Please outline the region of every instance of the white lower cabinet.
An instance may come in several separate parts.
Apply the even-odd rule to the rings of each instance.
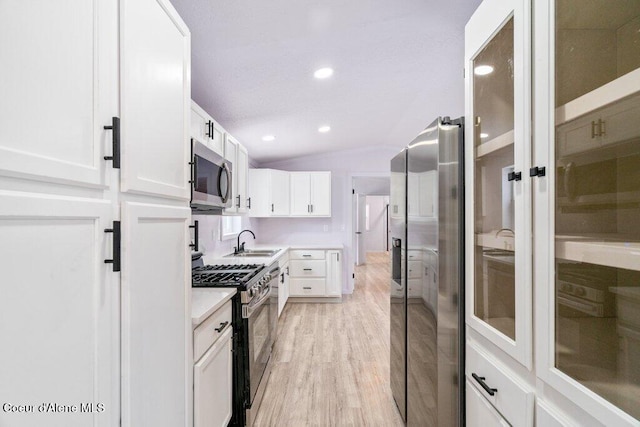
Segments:
[[[282,259],[279,261],[280,273],[278,295],[278,316],[280,316],[286,304],[290,291],[290,269],[288,256],[286,256],[286,259]]]
[[[290,297],[341,297],[342,291],[342,250],[301,250],[297,249],[290,251],[289,267],[290,275]]]
[[[231,302],[229,301],[214,313],[195,329],[194,334],[194,403],[194,427],[226,427],[232,416],[233,380],[232,345],[233,328],[231,322]]]
[[[0,402],[16,405],[36,405],[33,413],[0,411],[0,425],[33,427],[47,425],[115,427],[119,420],[119,402],[114,392],[119,387],[118,363],[117,320],[118,314],[117,273],[112,273],[110,265],[104,263],[105,254],[110,254],[111,238],[103,229],[110,228],[111,204],[106,201],[77,199],[0,191],[0,258],[2,262],[2,296],[0,300],[0,335],[3,349],[0,354]],[[36,407],[44,402],[66,404],[103,403],[102,413],[40,413]]]
[[[490,403],[483,396],[479,390],[467,379],[466,382],[466,427],[510,427],[510,425]]]
[[[529,388],[514,372],[475,343],[467,341],[466,368],[467,381],[473,382],[481,391],[481,395],[499,411],[509,424],[515,427],[533,427],[534,413],[534,390]]]

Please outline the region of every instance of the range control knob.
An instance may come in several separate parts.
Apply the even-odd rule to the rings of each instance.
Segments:
[[[255,291],[253,287],[252,287],[250,288],[249,288],[247,292],[248,292],[249,296],[252,297],[255,295]]]

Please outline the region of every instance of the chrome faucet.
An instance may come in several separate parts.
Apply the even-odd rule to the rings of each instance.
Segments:
[[[245,229],[238,234],[237,239],[237,245],[234,249],[234,255],[236,255],[244,252],[245,250],[245,243],[244,241],[241,245],[240,242],[240,236],[245,232],[250,232],[253,237],[255,241],[256,237],[254,233],[250,230],[249,229]]]

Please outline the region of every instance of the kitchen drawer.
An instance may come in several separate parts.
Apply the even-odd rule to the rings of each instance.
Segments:
[[[422,296],[422,289],[423,287],[422,280],[418,279],[409,279],[408,282],[408,297],[411,298],[421,298]]]
[[[325,250],[290,250],[290,260],[325,260]]]
[[[409,261],[408,264],[409,271],[408,274],[408,278],[410,279],[414,279],[421,278],[422,276],[422,262],[420,261]]]
[[[290,296],[325,296],[326,281],[324,278],[291,278],[290,285]]]
[[[467,346],[466,365],[466,378],[477,387],[488,401],[501,413],[513,427],[528,427],[533,426],[534,412],[534,393],[530,390],[506,367],[479,348],[476,344],[469,342]],[[483,389],[480,383],[471,374],[475,374],[480,377],[484,377],[484,381],[489,388],[497,389],[493,396]]]
[[[296,277],[326,277],[326,262],[323,260],[290,260],[290,275]]]
[[[231,301],[227,301],[221,308],[216,311],[198,326],[194,331],[194,361],[197,361],[207,350],[227,329],[231,327],[232,319],[232,306]],[[224,328],[220,332],[214,329],[222,327]]]

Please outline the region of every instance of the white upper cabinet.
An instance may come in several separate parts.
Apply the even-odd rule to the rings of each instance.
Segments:
[[[190,196],[189,177],[189,143],[191,102],[190,97],[190,32],[168,0],[122,1],[120,5],[121,122],[122,153],[123,157],[121,191],[139,193],[188,200]]]
[[[2,285],[0,333],[3,349],[0,353],[0,401],[15,404],[35,404],[35,413],[0,412],[0,424],[4,426],[22,426],[33,427],[53,424],[75,427],[91,425],[100,427],[115,426],[119,424],[119,377],[118,330],[118,276],[104,260],[110,257],[114,238],[103,230],[113,227],[109,219],[112,213],[111,202],[0,191],[0,256],[2,260]],[[92,402],[104,404],[103,413],[39,413],[36,406],[44,401],[68,405]]]
[[[478,8],[465,28],[466,139],[466,262],[467,324],[527,369],[532,369],[531,243],[530,186],[528,171],[530,152],[530,99],[529,86],[530,24],[529,9],[522,0],[485,0]]]
[[[290,210],[290,176],[289,172],[270,169],[249,169],[249,201],[248,199],[250,216],[256,217],[289,216]]]
[[[196,139],[213,149],[219,155],[224,156],[224,136],[225,132],[223,128],[200,107],[193,101],[191,103],[191,137]]]
[[[545,169],[545,175],[533,178],[534,205],[536,356],[538,377],[594,419],[593,425],[638,426],[640,417],[640,255],[640,2],[614,0],[605,2],[559,1],[536,1],[534,23],[535,47],[534,161],[531,166]]]
[[[72,0],[64,2],[40,2],[4,1],[0,3],[0,55],[3,64],[0,70],[0,174],[88,186],[108,186],[105,170],[112,165],[102,158],[112,154],[111,138],[112,132],[103,128],[112,124],[112,117],[118,116],[118,4],[114,1],[99,1]]]
[[[331,172],[290,172],[291,186],[291,216],[322,216],[327,217],[331,216]]]
[[[237,154],[236,176],[237,188],[236,201],[237,213],[247,213],[249,200],[248,191],[248,173],[249,167],[247,150],[239,144]]]

